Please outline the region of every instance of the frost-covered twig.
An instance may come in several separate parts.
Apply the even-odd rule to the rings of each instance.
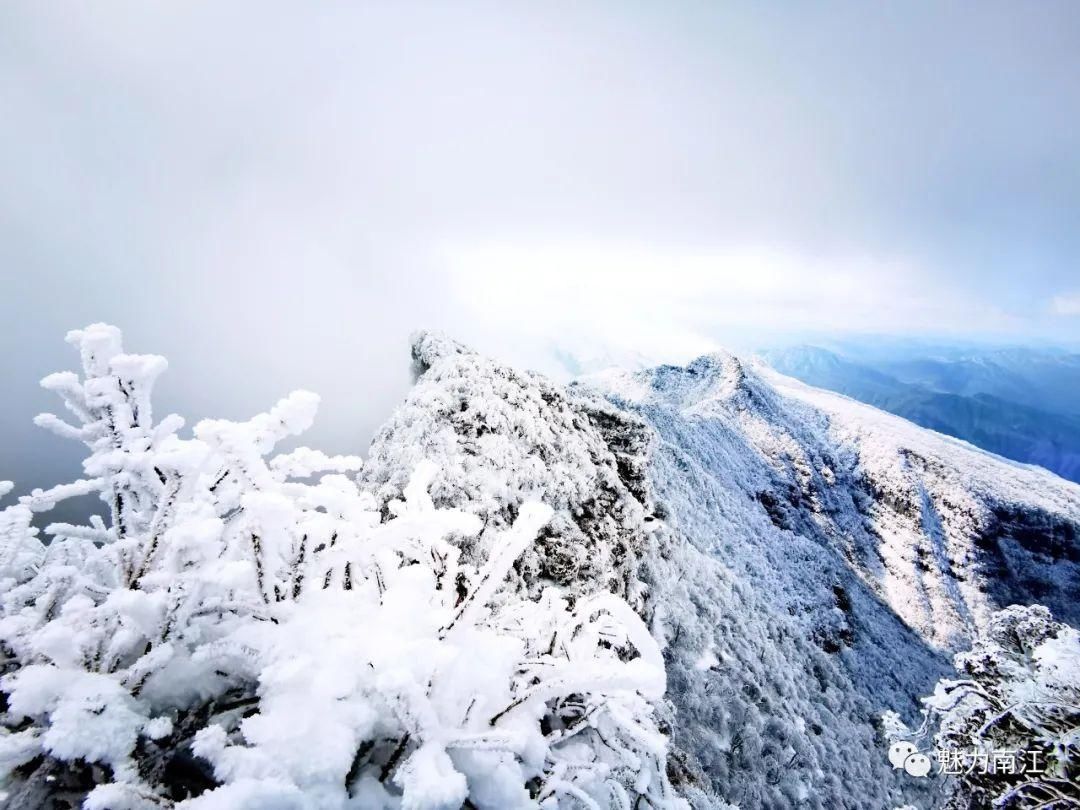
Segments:
[[[361,460],[302,448],[274,457],[275,445],[311,425],[319,399],[298,391],[248,421],[205,420],[182,439],[183,420],[172,415],[154,424],[150,392],[166,361],[122,352],[119,330],[98,323],[68,335],[81,354],[84,374],[53,374],[42,383],[60,396],[77,425],[46,415],[38,423],[87,446],[86,480],[34,492],[0,512],[0,645],[9,653],[0,682],[9,706],[0,730],[0,778],[3,788],[20,789],[21,765],[39,759],[48,773],[79,784],[84,807],[194,807],[204,810],[265,806],[271,800],[298,806],[391,808],[609,806],[683,807],[666,781],[666,745],[652,714],[665,685],[661,653],[638,616],[620,598],[579,594],[575,607],[554,587],[533,599],[507,584],[508,574],[553,513],[540,502],[524,503],[512,527],[498,535],[484,564],[466,563],[456,541],[478,536],[482,522],[466,509],[437,509],[428,491],[440,470],[428,460],[417,465],[402,495],[384,513],[375,498],[342,473],[359,469]],[[65,498],[94,493],[108,505],[109,519],[49,525],[50,545],[40,542],[31,519]]]

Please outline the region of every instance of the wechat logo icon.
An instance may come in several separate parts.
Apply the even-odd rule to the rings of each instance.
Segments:
[[[897,741],[890,746],[888,757],[894,769],[904,769],[906,773],[913,777],[922,778],[928,776],[931,770],[931,761],[929,757],[918,750],[916,746],[909,741]]]

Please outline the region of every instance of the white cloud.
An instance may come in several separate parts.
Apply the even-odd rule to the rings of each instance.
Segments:
[[[1080,292],[1065,294],[1059,295],[1054,297],[1051,303],[1051,309],[1055,314],[1063,316],[1075,316],[1080,315]]]
[[[716,340],[737,341],[739,334],[823,329],[835,331],[970,333],[989,327],[1002,331],[1018,327],[1017,319],[905,259],[859,255],[825,256],[771,248],[740,248],[696,253],[592,244],[560,245],[490,244],[446,249],[439,261],[446,266],[461,306],[471,309],[476,319],[516,332],[536,335],[569,333],[675,360],[711,348]]]

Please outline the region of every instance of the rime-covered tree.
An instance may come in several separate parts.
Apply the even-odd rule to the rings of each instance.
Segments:
[[[1058,810],[1080,807],[1080,632],[1055,620],[1045,606],[1013,606],[994,613],[968,652],[958,654],[953,661],[960,678],[939,680],[932,695],[924,699],[927,720],[917,732],[909,732],[893,712],[885,716],[886,731],[895,738],[925,736],[933,732],[937,751],[961,753],[971,760],[958,777],[958,786],[949,806],[957,808],[993,807],[1010,809],[1041,808]]]
[[[248,422],[203,421],[182,439],[183,420],[172,415],[154,424],[149,395],[165,365],[163,358],[123,354],[118,329],[98,324],[68,335],[82,354],[83,374],[52,374],[43,384],[60,395],[76,424],[45,414],[37,423],[88,445],[80,481],[32,493],[0,512],[0,638],[3,652],[0,784],[9,806],[62,806],[81,801],[87,808],[348,808],[683,807],[666,778],[667,745],[652,712],[666,685],[658,645],[626,601],[608,593],[569,595],[549,586],[535,599],[503,586],[510,568],[547,523],[552,510],[538,501],[526,502],[479,563],[463,559],[458,543],[480,532],[480,520],[466,510],[436,508],[426,490],[437,469],[421,461],[401,497],[384,509],[347,474],[362,462],[305,448],[274,455],[277,444],[311,425],[319,400],[299,391]],[[42,540],[32,518],[66,497],[101,496],[109,513],[84,525],[50,524]]]

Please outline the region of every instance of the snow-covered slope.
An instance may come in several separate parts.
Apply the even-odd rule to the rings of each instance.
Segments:
[[[936,643],[955,647],[974,625],[982,626],[991,611],[1007,604],[1039,602],[1049,607],[1056,617],[1075,625],[1080,621],[1080,536],[1080,487],[1038,467],[1013,462],[978,449],[968,443],[915,427],[905,420],[835,394],[813,388],[759,366],[756,371],[784,397],[814,408],[828,420],[824,439],[857,465],[851,470],[876,497],[867,515],[884,567],[879,577],[871,577],[872,567],[864,565],[862,573],[906,621]]]
[[[1015,465],[835,395],[820,392],[723,354],[702,357],[684,368],[666,366],[639,372],[608,372],[565,388],[485,359],[442,337],[422,334],[413,345],[418,384],[374,442],[362,482],[384,502],[401,495],[404,471],[423,458],[433,458],[442,470],[431,489],[437,505],[460,505],[479,514],[486,527],[466,553],[482,554],[526,499],[539,498],[556,508],[549,535],[516,566],[520,587],[533,593],[551,580],[581,594],[606,589],[626,596],[666,644],[669,727],[676,749],[668,768],[673,782],[696,806],[787,807],[890,807],[914,798],[930,803],[929,787],[890,769],[875,721],[887,707],[914,712],[914,700],[948,670],[948,653],[964,643],[995,606],[1037,600],[1074,625],[1080,568],[1080,488],[1033,468]]]
[[[686,476],[672,471],[657,480],[678,484],[692,478],[720,479],[722,494],[743,496],[715,511],[731,532],[754,526],[752,541],[766,558],[776,557],[773,535],[811,540],[837,557],[932,646],[951,650],[966,645],[972,627],[1000,603],[1040,601],[1068,622],[1080,619],[1075,597],[1080,581],[1080,560],[1076,529],[1080,519],[1080,487],[1037,468],[1013,463],[841,396],[813,388],[729,355],[709,355],[684,368],[664,367],[633,375],[614,373],[585,383],[646,418],[666,440],[667,453],[695,462]],[[748,576],[758,573],[760,555],[731,555]],[[765,513],[774,530],[758,525],[754,512]],[[683,517],[699,519],[709,507],[704,504]],[[759,510],[739,508],[748,499],[756,499]],[[690,488],[700,501],[703,487],[699,483]]]

